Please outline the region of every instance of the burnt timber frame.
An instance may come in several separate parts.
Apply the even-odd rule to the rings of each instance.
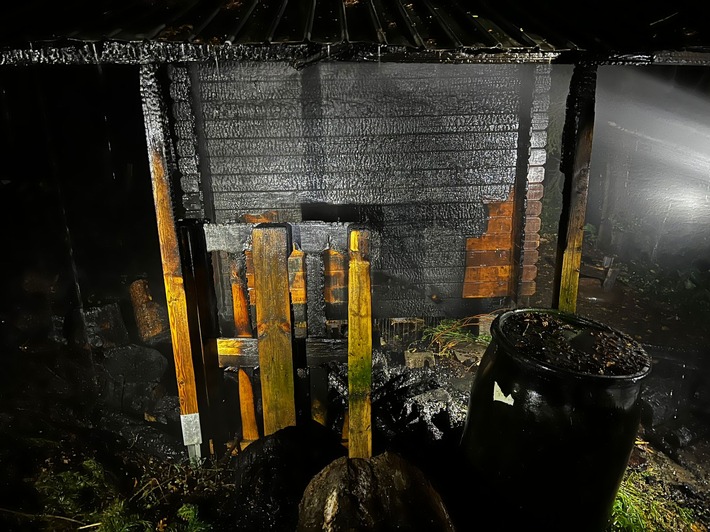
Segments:
[[[165,109],[162,97],[157,65],[142,65],[141,70],[141,90],[148,152],[163,274],[180,406],[180,415],[183,439],[191,461],[198,462],[202,456],[201,445],[203,441],[198,402],[192,343],[182,265],[172,198],[170,176],[173,165],[169,158],[169,136],[167,130]]]
[[[148,52],[136,45],[116,45],[103,47],[102,57],[87,45],[68,50],[48,48],[28,54],[5,56],[0,64],[42,64],[55,62],[78,64],[98,64],[102,62],[141,63],[140,77],[146,135],[152,180],[172,338],[174,347],[184,442],[191,458],[199,458],[202,438],[193,355],[182,275],[170,185],[170,179],[174,166],[165,116],[165,105],[157,75],[161,65],[172,62],[254,58],[243,48],[190,46],[156,45]],[[492,56],[486,53],[445,58],[449,61],[464,63],[513,62],[574,64],[575,71],[570,84],[563,142],[565,157],[561,166],[565,179],[565,189],[558,241],[558,252],[553,307],[575,312],[579,273],[579,267],[592,145],[597,66],[601,64],[634,65],[710,65],[710,53],[669,52],[660,54],[607,57],[587,57],[583,54],[570,56],[566,59],[555,53]],[[256,342],[250,338],[214,339],[213,349],[225,363],[235,357],[256,359]],[[439,62],[444,60],[441,55],[381,55],[378,47],[378,60]],[[284,59],[283,50],[274,52],[272,48],[262,59]],[[240,388],[248,386],[248,378],[240,368]],[[287,54],[293,54],[296,63],[302,49],[296,46]],[[252,439],[258,435],[254,426],[248,434]],[[243,417],[254,417],[254,412],[243,412]],[[363,53],[351,60],[364,59],[367,54]],[[123,46],[131,51],[127,55],[120,51]]]

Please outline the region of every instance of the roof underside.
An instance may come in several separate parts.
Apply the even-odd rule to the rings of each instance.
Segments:
[[[0,64],[35,62],[143,62],[159,60],[202,59],[205,55],[268,58],[322,55],[350,59],[388,56],[444,61],[569,62],[584,60],[627,62],[686,62],[707,63],[710,45],[704,2],[684,1],[624,8],[624,2],[566,3],[558,1],[540,3],[509,0],[67,0],[49,3],[44,0],[26,0],[0,7]]]

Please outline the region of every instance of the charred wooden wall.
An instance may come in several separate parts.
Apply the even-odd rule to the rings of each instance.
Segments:
[[[524,294],[534,292],[534,262],[545,152],[549,79],[549,65],[487,65],[320,63],[298,71],[285,63],[256,63],[208,63],[170,68],[170,91],[185,217],[205,218],[216,225],[247,221],[250,216],[273,210],[276,221],[297,222],[310,220],[368,222],[380,231],[380,251],[373,263],[376,316],[457,316],[502,304],[500,299],[518,292],[525,278]],[[507,246],[504,258],[488,263],[473,239],[501,230]],[[499,224],[489,206],[510,201],[509,223]]]

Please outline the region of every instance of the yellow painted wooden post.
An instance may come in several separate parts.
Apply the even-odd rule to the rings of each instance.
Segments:
[[[369,252],[369,230],[352,230],[349,239],[348,325],[348,384],[349,396],[348,419],[348,453],[350,458],[370,458],[372,454],[371,409],[372,361],[372,306]]]
[[[577,65],[571,79],[567,122],[575,125],[574,129],[570,129],[565,139],[568,145],[565,151],[565,158],[562,164],[566,179],[564,199],[567,204],[563,207],[562,223],[567,226],[560,228],[558,251],[562,251],[561,264],[558,264],[557,309],[572,313],[576,312],[579,275],[581,263],[585,217],[586,213],[593,135],[596,80],[596,65]]]
[[[154,202],[170,329],[180,409],[183,438],[191,461],[200,460],[202,438],[191,344],[185,290],[175,220],[173,213],[167,156],[166,152],[165,115],[157,74],[157,65],[142,65],[141,70],[141,86],[143,102],[143,109]]]
[[[254,289],[258,295],[256,303],[257,330],[264,425],[264,434],[268,435],[288,426],[296,425],[295,393],[292,346],[291,321],[287,257],[289,252],[287,228],[282,226],[256,226],[252,234],[252,257],[254,269]]]

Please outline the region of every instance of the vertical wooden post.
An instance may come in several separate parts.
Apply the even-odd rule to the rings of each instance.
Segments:
[[[348,325],[348,387],[349,393],[348,422],[348,452],[350,458],[371,458],[372,452],[371,407],[372,357],[372,313],[369,253],[369,230],[352,230],[349,239]]]
[[[306,274],[305,253],[294,245],[294,249],[288,258],[289,283],[294,320],[294,334],[295,338],[307,338],[307,287]]]
[[[175,222],[172,205],[166,144],[165,113],[157,73],[158,66],[153,65],[141,65],[141,90],[146,136],[161,257],[177,384],[179,398],[183,438],[191,460],[200,460],[202,439],[188,318],[186,298]]]
[[[579,272],[581,264],[584,226],[586,212],[595,111],[596,65],[579,65],[575,66],[571,81],[563,143],[563,153],[562,170],[565,176],[565,184],[563,194],[563,206],[558,237],[558,250],[556,278],[556,296],[557,308],[564,311],[574,313],[576,309],[578,290]]]
[[[242,432],[242,448],[259,438],[258,428],[256,418],[253,387],[249,376],[243,368],[239,368],[238,373],[240,414],[241,418]]]
[[[259,226],[253,229],[253,242],[252,257],[254,268],[254,283],[257,296],[256,307],[258,347],[261,372],[261,381],[264,424],[264,434],[269,435],[285,427],[296,424],[295,394],[288,275],[287,255],[289,251],[287,228],[282,226]]]
[[[252,331],[250,323],[249,309],[249,305],[247,297],[247,287],[242,274],[245,267],[242,260],[230,255],[230,281],[232,296],[233,310],[235,330],[236,336],[242,338],[248,338],[252,337]]]

